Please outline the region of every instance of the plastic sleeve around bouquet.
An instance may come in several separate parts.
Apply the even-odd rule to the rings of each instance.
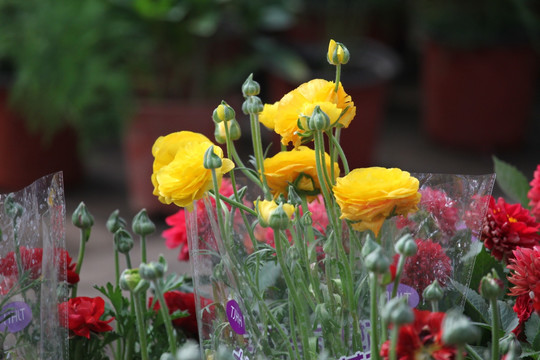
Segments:
[[[189,244],[197,298],[199,329],[203,359],[209,359],[223,351],[237,360],[255,359],[316,359],[324,355],[327,359],[364,359],[370,352],[370,322],[368,274],[360,255],[367,233],[349,233],[347,223],[342,223],[341,239],[337,240],[326,229],[324,207],[312,202],[310,220],[301,214],[294,225],[277,237],[273,230],[260,227],[255,218],[244,216],[228,207],[224,214],[225,227],[221,227],[217,218],[214,200],[206,199],[203,205],[200,201],[187,216]],[[413,174],[419,179],[422,196],[418,211],[406,217],[394,216],[386,221],[381,231],[380,241],[395,266],[399,255],[395,255],[394,243],[402,234],[410,233],[418,246],[418,253],[406,261],[397,296],[408,296],[411,307],[428,308],[422,297],[422,290],[437,278],[446,291],[441,310],[463,304],[463,294],[455,290],[459,285],[468,286],[476,255],[480,249],[479,232],[494,183],[494,175],[471,176],[435,174]],[[393,285],[388,285],[387,294],[391,294]]]
[[[58,303],[66,300],[66,261],[64,224],[65,220],[65,205],[62,173],[56,173],[41,178],[22,190],[8,194],[0,194],[0,228],[2,235],[0,243],[0,340],[1,352],[15,359],[64,359],[68,348],[67,324],[61,326],[58,315]]]

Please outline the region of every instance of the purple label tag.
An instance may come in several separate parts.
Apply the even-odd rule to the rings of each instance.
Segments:
[[[234,299],[227,302],[226,309],[228,320],[232,328],[236,333],[241,335],[245,334],[245,324],[243,315],[237,302]]]
[[[32,313],[30,307],[26,303],[18,301],[20,302],[13,302],[8,304],[3,307],[0,317],[0,332],[4,332],[7,326],[8,332],[14,333],[22,330],[27,327],[30,323],[32,319]]]
[[[415,308],[419,303],[420,298],[416,290],[413,288],[407,285],[399,283],[397,291],[397,297],[403,297],[403,296],[407,297],[408,303],[408,304],[411,308]],[[388,299],[390,299],[392,292],[393,288],[393,284],[389,284],[387,287],[387,295]]]

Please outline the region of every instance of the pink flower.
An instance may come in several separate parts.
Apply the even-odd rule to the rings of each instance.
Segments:
[[[508,278],[508,280],[515,286],[510,289],[510,295],[515,296],[520,296],[525,295],[532,299],[533,303],[533,307],[535,311],[540,313],[540,246],[535,246],[532,248],[525,248],[517,247],[513,252],[513,256],[509,261],[508,269],[513,270]]]
[[[179,261],[189,261],[189,250],[187,236],[185,210],[182,208],[176,213],[166,218],[165,221],[170,228],[162,232],[162,237],[164,237],[167,248],[172,249],[180,246],[180,251],[178,257]],[[197,213],[197,224],[199,233],[202,233],[206,231],[210,225],[209,221],[208,221],[206,209],[203,201],[198,201],[196,209]],[[233,193],[232,185],[229,179],[223,178],[220,190],[221,194],[227,197],[231,196]],[[211,202],[215,207],[215,200],[211,198]]]
[[[499,198],[496,203],[494,198],[490,197],[489,207],[482,230],[482,239],[486,248],[490,251],[492,256],[498,260],[502,260],[506,262],[513,256],[513,252],[518,246],[522,248],[530,248],[539,244],[540,238],[539,230],[540,226],[530,214],[528,210],[524,208],[519,204],[508,204],[503,198]]]
[[[527,196],[530,200],[529,205],[531,208],[531,212],[535,218],[537,222],[540,222],[540,164],[539,164],[533,175],[533,179],[530,183],[531,188],[529,191]]]

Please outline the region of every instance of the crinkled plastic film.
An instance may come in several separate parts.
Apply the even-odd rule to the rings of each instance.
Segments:
[[[222,350],[237,360],[291,358],[285,350],[280,356],[276,356],[275,348],[290,343],[293,355],[301,358],[302,346],[296,338],[286,338],[291,333],[290,308],[286,296],[287,288],[278,265],[266,261],[256,266],[254,247],[245,227],[235,225],[236,231],[223,238],[220,233],[214,209],[206,199],[207,215],[193,210],[186,218],[188,223],[188,235],[197,299],[201,351],[204,359],[209,359]],[[398,286],[398,296],[409,296],[409,305],[421,309],[427,309],[428,305],[422,300],[422,291],[425,285],[437,278],[445,288],[445,298],[440,305],[441,312],[464,304],[463,294],[456,290],[456,286],[468,287],[476,255],[480,249],[481,243],[479,239],[482,221],[487,209],[487,196],[491,195],[495,178],[494,174],[482,175],[412,174],[419,179],[422,198],[417,212],[406,217],[393,217],[386,222],[381,231],[381,242],[396,264],[394,243],[403,234],[410,233],[417,242],[419,249],[417,257],[409,258],[404,270],[404,277]],[[356,347],[349,341],[343,345],[343,351],[325,359],[355,360],[369,358],[369,291],[366,280],[367,272],[359,259],[353,275],[361,290],[358,303],[359,323],[355,329],[359,332]],[[312,330],[312,344],[319,354],[324,354],[325,341],[321,329],[315,321]],[[279,323],[272,323],[264,314],[270,310],[275,313]],[[347,334],[353,331],[353,326],[348,323],[337,334]],[[315,264],[314,271],[320,270],[322,286],[326,288],[328,284],[324,276],[324,269],[317,269]],[[342,240],[349,247],[354,247],[346,234]],[[254,281],[261,290],[260,294],[252,291]],[[237,264],[248,265],[247,271]],[[294,252],[289,251],[286,256],[294,256]],[[316,315],[312,312],[310,316],[311,322]],[[386,292],[391,294],[391,285]]]
[[[65,204],[62,173],[56,173],[41,178],[22,190],[7,194],[0,194],[0,227],[2,234],[0,245],[0,295],[2,311],[0,318],[0,350],[6,359],[29,359],[62,360],[68,355],[68,339],[67,324],[60,324],[58,314],[58,304],[66,300],[65,282],[66,276],[66,262],[61,260],[61,251],[65,249]]]

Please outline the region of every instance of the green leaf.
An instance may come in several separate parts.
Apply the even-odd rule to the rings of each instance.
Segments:
[[[466,301],[473,313],[467,313],[468,316],[474,321],[478,320],[480,322],[489,323],[490,316],[489,313],[489,307],[485,299],[479,294],[475,291],[471,289],[456,281],[452,281],[452,284],[457,291],[466,299]]]
[[[491,256],[483,245],[480,250],[476,257],[470,283],[470,288],[474,289],[478,289],[480,284],[481,279],[486,275],[491,272],[492,268],[496,270],[499,275],[504,274],[504,269],[501,263]],[[506,281],[506,279],[504,278],[500,280]]]
[[[501,300],[497,301],[500,313],[501,327],[505,335],[513,330],[519,325],[519,319],[511,306],[507,303]]]
[[[540,332],[538,331],[540,328],[540,316],[536,313],[532,313],[532,314],[525,324],[525,333],[527,340],[535,351],[540,351]]]
[[[497,183],[503,192],[509,197],[515,201],[518,201],[523,207],[528,207],[528,201],[527,194],[530,189],[528,180],[523,173],[513,166],[493,156],[494,167],[497,178],[496,179]]]

